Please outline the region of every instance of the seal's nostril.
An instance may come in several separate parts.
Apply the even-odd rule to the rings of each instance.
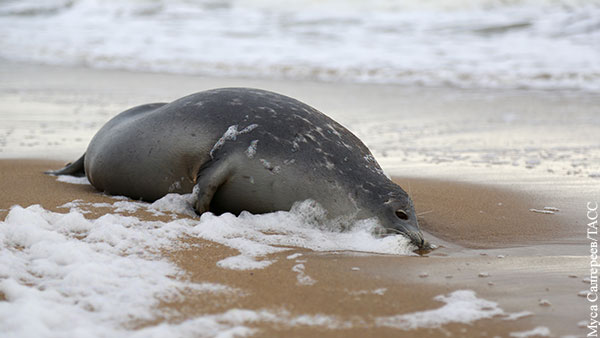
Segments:
[[[409,218],[408,214],[403,210],[397,210],[395,213],[398,218],[404,220],[408,220]]]

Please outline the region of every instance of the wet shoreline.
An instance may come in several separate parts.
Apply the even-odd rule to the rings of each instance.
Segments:
[[[589,276],[586,203],[599,198],[600,182],[595,176],[600,150],[592,138],[598,134],[597,98],[588,95],[527,91],[495,92],[385,86],[215,78],[14,64],[0,65],[0,175],[0,221],[17,223],[21,210],[7,218],[12,206],[42,205],[23,211],[55,219],[72,209],[62,206],[77,199],[87,205],[73,210],[78,220],[133,216],[143,224],[166,224],[190,217],[153,214],[141,203],[131,212],[116,211],[115,199],[100,193],[90,186],[64,183],[42,173],[78,158],[97,129],[108,119],[126,108],[148,102],[169,101],[189,93],[215,87],[248,86],[278,91],[307,102],[348,127],[368,145],[384,169],[412,196],[426,238],[440,247],[422,257],[377,254],[352,251],[325,252],[292,246],[260,258],[274,263],[262,269],[240,271],[221,268],[217,263],[238,253],[228,246],[193,236],[181,238],[182,246],[165,248],[157,257],[177,267],[176,281],[216,288],[218,292],[182,291],[171,298],[166,297],[151,309],[154,317],[127,323],[128,328],[141,334],[149,330],[186,330],[206,320],[220,333],[231,329],[260,335],[319,336],[404,336],[506,336],[543,327],[553,336],[584,336],[588,333],[581,323],[589,318],[589,303],[578,294],[590,286],[583,281]],[[453,298],[461,289],[468,305],[482,305],[473,312],[485,317],[465,324],[456,320],[414,329],[401,328],[403,321],[425,312],[432,318],[458,304]],[[20,293],[0,294],[0,302],[7,302]],[[77,240],[78,233],[67,238]]]
[[[340,322],[353,322],[349,329],[324,329],[320,326],[287,326],[260,319],[249,326],[265,334],[289,334],[303,336],[319,332],[326,336],[335,336],[341,331],[350,336],[360,336],[366,332],[392,336],[398,328],[378,326],[368,318],[392,316],[436,309],[444,305],[433,298],[460,290],[472,290],[480,298],[497,303],[504,313],[469,324],[442,325],[444,331],[470,335],[485,334],[507,336],[512,332],[523,332],[539,326],[547,327],[554,336],[585,332],[576,324],[585,319],[586,300],[576,294],[588,286],[584,283],[586,258],[585,243],[577,237],[586,229],[571,229],[564,234],[556,231],[546,231],[531,239],[524,235],[530,230],[539,231],[531,220],[538,218],[546,229],[566,229],[565,219],[576,225],[576,215],[561,211],[562,215],[537,214],[529,211],[529,206],[546,201],[543,195],[536,199],[493,187],[436,180],[411,179],[411,188],[417,211],[435,203],[435,211],[422,216],[421,223],[428,239],[441,247],[421,257],[409,257],[353,252],[317,252],[297,248],[267,256],[274,264],[262,270],[236,271],[219,268],[216,262],[232,255],[236,251],[222,245],[192,238],[183,239],[188,245],[186,249],[166,250],[163,255],[185,272],[185,279],[199,283],[217,283],[239,290],[236,296],[190,294],[188,298],[162,303],[159,312],[172,315],[151,322],[139,323],[140,327],[157,324],[164,320],[178,322],[235,309],[258,311],[285,309],[290,317],[305,315],[322,315]],[[27,160],[0,160],[3,176],[0,184],[6,192],[0,200],[0,218],[4,218],[13,204],[22,205],[41,204],[44,208],[62,213],[69,209],[56,207],[76,199],[92,202],[115,203],[113,199],[94,190],[91,186],[62,183],[41,171],[61,165],[58,161]],[[480,220],[463,207],[468,204],[478,208],[477,202],[500,197],[506,203],[504,212],[479,228],[473,228]],[[444,191],[448,186],[455,190],[454,198],[440,202],[432,191]],[[417,329],[405,331],[406,336],[435,335],[439,329]],[[499,227],[507,224],[512,226],[510,233],[495,233],[501,240],[495,240],[492,225]],[[298,282],[299,264],[303,273],[313,279],[315,284],[305,285]],[[115,210],[92,208],[86,217],[95,218]],[[131,215],[150,221],[157,218],[142,212]],[[522,314],[518,319],[505,320],[512,315]],[[524,217],[529,217],[527,222],[518,222]],[[514,223],[501,221],[516,218]]]

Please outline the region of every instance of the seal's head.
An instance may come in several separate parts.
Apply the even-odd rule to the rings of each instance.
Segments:
[[[383,206],[380,210],[378,217],[384,229],[384,234],[400,234],[410,239],[412,243],[420,249],[424,249],[427,245],[420,230],[416,214],[412,200],[400,187],[396,186],[398,188],[386,195],[387,199],[383,202]]]

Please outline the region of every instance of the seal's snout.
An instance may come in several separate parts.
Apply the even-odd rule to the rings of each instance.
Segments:
[[[388,233],[399,233],[405,236],[416,246],[420,249],[422,249],[427,245],[420,230],[413,208],[399,208],[394,211],[394,219],[392,229],[388,229]]]
[[[420,231],[418,232],[412,232],[408,234],[408,236],[412,243],[418,247],[419,249],[423,249],[425,246],[425,241],[421,232]]]
[[[412,222],[409,220],[404,222],[395,222],[392,228],[387,229],[386,233],[390,235],[397,235],[399,234],[404,236],[410,240],[412,244],[416,246],[420,249],[422,249],[428,245],[424,238],[416,222]]]
[[[421,249],[427,244],[417,224],[410,222],[409,224],[405,223],[399,226],[398,232],[407,237],[411,242],[414,245]]]

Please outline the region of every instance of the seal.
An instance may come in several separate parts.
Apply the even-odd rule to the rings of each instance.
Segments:
[[[387,177],[367,147],[347,129],[317,110],[293,98],[263,90],[247,88],[222,88],[195,93],[169,103],[155,103],[138,106],[120,113],[106,123],[93,138],[83,156],[73,163],[60,170],[47,172],[56,175],[86,175],[93,187],[110,194],[127,196],[134,199],[153,201],[169,193],[196,193],[195,210],[199,214],[209,211],[216,213],[230,212],[236,214],[244,210],[254,213],[264,213],[291,209],[294,203],[313,199],[325,209],[329,218],[353,221],[372,218],[378,219],[383,234],[403,234],[421,249],[425,244],[417,220],[412,200],[404,190]]]

